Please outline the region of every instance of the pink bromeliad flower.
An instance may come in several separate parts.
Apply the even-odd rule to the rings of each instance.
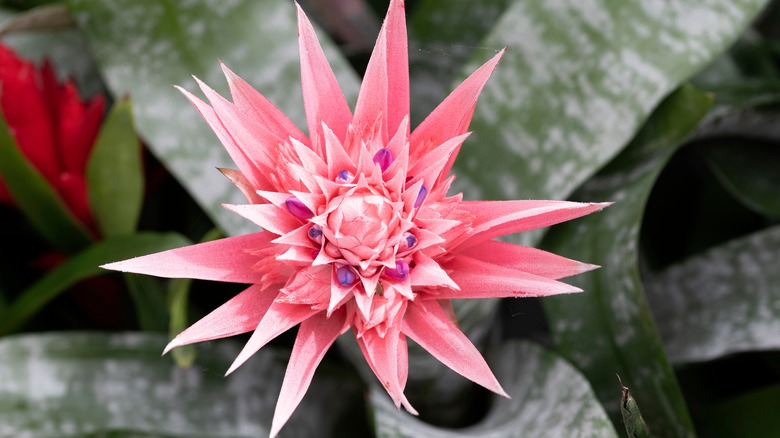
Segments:
[[[461,195],[446,196],[453,177],[448,174],[464,139],[479,94],[503,52],[496,55],[461,84],[410,134],[408,54],[403,0],[392,0],[364,79],[353,115],[349,108],[308,19],[298,7],[299,40],[303,93],[309,133],[308,137],[265,98],[223,65],[233,99],[232,103],[198,82],[210,105],[182,89],[225,146],[239,169],[223,171],[247,197],[249,204],[224,206],[265,229],[257,232],[154,254],[107,265],[109,269],[168,277],[185,277],[243,283],[252,285],[177,336],[165,349],[255,331],[229,370],[229,374],[275,337],[300,323],[273,420],[271,436],[276,434],[299,404],[323,356],[339,335],[351,329],[370,367],[398,407],[416,413],[403,394],[408,372],[407,337],[412,339],[453,370],[498,394],[506,395],[477,349],[456,326],[450,300],[500,297],[543,296],[580,291],[557,280],[595,267],[532,248],[496,241],[496,237],[551,225],[602,209],[608,204],[555,201],[463,201]]]

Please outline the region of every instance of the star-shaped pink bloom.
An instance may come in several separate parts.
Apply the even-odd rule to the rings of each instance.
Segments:
[[[446,196],[453,177],[448,173],[465,138],[479,93],[504,52],[498,53],[461,84],[410,134],[408,58],[404,1],[392,0],[368,66],[353,116],[305,13],[298,7],[299,42],[303,92],[309,136],[303,133],[263,96],[223,65],[233,102],[227,100],[199,81],[210,105],[182,89],[225,146],[239,169],[223,171],[247,197],[249,204],[224,206],[265,229],[259,232],[181,248],[107,265],[109,269],[168,277],[181,277],[244,283],[252,285],[177,336],[165,349],[255,331],[227,373],[232,372],[276,336],[300,324],[273,420],[271,436],[276,434],[299,404],[323,356],[339,335],[351,329],[369,365],[396,405],[416,414],[403,393],[407,378],[407,336],[453,370],[498,394],[506,395],[480,353],[455,324],[450,299],[540,296],[577,292],[581,290],[555,280],[595,267],[536,249],[497,241],[496,237],[552,225],[602,209],[608,204],[555,201],[463,201],[461,195]]]

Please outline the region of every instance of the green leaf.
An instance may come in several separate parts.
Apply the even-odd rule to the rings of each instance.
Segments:
[[[658,275],[646,275],[647,294],[669,357],[675,363],[706,361],[737,352],[780,348],[780,305],[780,270],[780,226],[776,226],[724,244],[667,269]]]
[[[708,64],[733,42],[768,1],[764,0],[682,0],[673,2],[651,1],[600,0],[592,2],[517,1],[512,3],[480,46],[497,50],[508,47],[504,57],[483,92],[470,128],[474,133],[463,148],[458,163],[460,186],[471,199],[565,198],[619,152],[635,134],[661,100],[688,78]],[[473,71],[479,63],[473,62],[465,71]],[[481,51],[478,62],[488,55]]]
[[[459,430],[437,428],[396,409],[383,389],[373,385],[370,398],[378,438],[421,437],[441,438],[448,437],[498,437],[585,436],[618,437],[610,421],[585,378],[560,357],[529,342],[509,341],[498,348],[489,358],[491,368],[506,391],[513,398],[509,399],[494,395],[491,400],[490,409],[485,417],[476,424]]]
[[[546,298],[542,300],[558,350],[582,370],[613,417],[614,424],[620,424],[618,400],[615,396],[615,373],[619,374],[627,386],[633,389],[646,421],[655,436],[693,436],[693,428],[674,375],[666,357],[640,282],[637,263],[638,236],[645,204],[655,180],[668,159],[704,115],[711,104],[710,97],[686,85],[671,95],[661,104],[625,151],[575,194],[575,198],[581,200],[617,202],[603,212],[553,227],[542,245],[547,249],[565,256],[601,265],[601,269],[573,278],[570,282],[585,290],[579,295]]]
[[[168,311],[165,290],[160,279],[149,276],[130,274],[124,274],[124,279],[134,303],[140,329],[149,332],[159,332],[163,333],[167,331],[170,317]]]
[[[87,164],[86,174],[90,204],[103,236],[110,237],[134,232],[140,216],[143,199],[144,179],[141,158],[141,144],[134,131],[132,116],[132,103],[125,99],[116,102],[102,126]]]
[[[621,384],[622,389],[621,404],[621,412],[627,435],[631,438],[651,438],[648,428],[642,416],[638,406],[629,389]]]
[[[266,347],[229,377],[222,375],[239,351],[238,345],[224,341],[203,345],[197,368],[182,369],[159,355],[167,341],[165,335],[141,334],[54,333],[41,335],[24,335],[0,339],[0,432],[1,436],[46,436],[69,437],[96,436],[247,437],[267,436],[289,352]],[[338,436],[334,431],[353,397],[358,397],[359,389],[351,377],[330,373],[317,373],[309,393],[279,436]]]
[[[131,96],[138,132],[151,149],[219,226],[230,235],[256,231],[256,226],[221,207],[221,203],[240,203],[245,201],[239,191],[214,167],[235,167],[214,134],[192,106],[172,85],[178,84],[194,92],[198,88],[191,76],[195,75],[226,96],[227,85],[219,65],[219,59],[263,93],[301,127],[305,125],[299,69],[295,8],[292,2],[213,2],[202,0],[183,2],[148,0],[70,0],[69,5],[77,22],[87,36],[91,50],[113,96]],[[348,99],[354,100],[359,85],[354,73],[325,36],[320,38]]]
[[[81,249],[89,245],[92,238],[86,229],[70,212],[54,190],[45,179],[24,156],[10,133],[4,117],[0,113],[0,175],[13,197],[17,205],[36,229],[53,245],[61,250],[71,253]]]
[[[0,322],[0,335],[8,334],[18,329],[21,325],[41,308],[64,291],[70,286],[86,278],[108,272],[98,267],[103,264],[155,252],[183,246],[189,243],[187,239],[176,233],[161,234],[155,233],[141,233],[132,235],[122,236],[101,241],[74,255],[65,262],[47,274],[27,289],[10,305],[5,317]]]
[[[704,146],[698,149],[717,178],[730,193],[743,204],[750,209],[774,219],[780,219],[780,166],[780,147],[775,143],[765,143],[736,139],[731,139]]]
[[[506,9],[511,4],[511,0],[483,0],[478,2],[466,0],[423,0],[414,10],[408,21],[410,77],[410,85],[412,101],[411,118],[413,125],[421,122],[447,95],[451,90],[451,85],[462,71],[463,66],[475,52],[491,55],[495,48],[481,46],[480,42],[489,32]]]
[[[172,339],[188,327],[190,323],[187,316],[187,310],[189,303],[189,293],[192,280],[184,278],[179,278],[170,280],[168,291],[168,305],[170,316],[170,320],[168,329],[169,339]],[[171,353],[174,360],[180,367],[184,368],[191,367],[197,356],[197,351],[193,345],[186,345],[173,349]]]

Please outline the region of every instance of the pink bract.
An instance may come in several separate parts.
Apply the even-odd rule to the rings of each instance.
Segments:
[[[308,137],[264,97],[223,65],[232,96],[232,103],[199,81],[209,105],[183,89],[228,151],[239,169],[223,171],[247,197],[249,204],[224,206],[265,229],[257,233],[222,239],[111,264],[105,268],[168,277],[183,277],[243,283],[252,285],[177,336],[167,348],[255,331],[227,373],[233,371],[273,338],[300,323],[270,432],[275,435],[292,414],[311,382],[316,367],[337,337],[351,328],[369,366],[397,405],[416,413],[403,394],[408,372],[407,336],[453,370],[498,394],[506,395],[480,353],[450,318],[449,299],[538,296],[577,292],[578,288],[556,281],[595,267],[535,249],[497,241],[496,237],[547,226],[598,211],[609,204],[554,201],[463,201],[461,195],[446,196],[453,177],[448,174],[463,141],[480,92],[504,52],[498,53],[463,82],[414,131],[410,133],[408,54],[403,0],[392,0],[364,79],[353,116],[305,13],[298,7],[299,40],[303,92],[308,128]]]

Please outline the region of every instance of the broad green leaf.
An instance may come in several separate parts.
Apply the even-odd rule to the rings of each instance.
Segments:
[[[72,256],[65,262],[47,274],[23,292],[9,307],[5,317],[0,322],[0,335],[8,334],[18,329],[21,325],[41,308],[72,285],[83,279],[108,272],[98,266],[107,263],[182,246],[189,243],[187,239],[178,234],[140,233],[107,239],[97,243]]]
[[[383,389],[376,386],[372,387],[370,400],[378,438],[423,437],[437,438],[452,437],[473,438],[550,437],[581,436],[618,437],[607,415],[599,403],[586,379],[562,358],[531,343],[522,341],[509,341],[498,348],[488,361],[497,378],[512,399],[507,399],[496,395],[492,396],[489,413],[480,421],[469,427],[455,430],[439,428],[423,422],[419,419],[396,409]]]
[[[600,213],[553,227],[542,245],[554,253],[600,265],[600,269],[567,280],[585,290],[580,294],[542,299],[558,350],[583,371],[616,423],[620,425],[619,398],[615,396],[615,373],[619,374],[626,385],[632,389],[653,436],[693,436],[693,429],[673,372],[666,357],[640,282],[637,263],[638,236],[645,204],[657,176],[669,158],[710,107],[711,98],[686,85],[668,97],[657,109],[626,150],[575,194],[576,200],[615,201],[614,205]]]
[[[116,102],[102,126],[87,164],[86,174],[90,204],[103,236],[110,237],[134,232],[140,215],[143,199],[144,178],[141,160],[141,144],[134,131],[132,115],[132,103],[127,99]]]
[[[409,43],[410,85],[412,102],[411,113],[413,126],[422,121],[447,95],[451,90],[451,85],[458,75],[462,74],[462,67],[475,52],[482,53],[487,56],[495,52],[495,48],[481,46],[480,42],[493,27],[502,14],[512,2],[508,0],[483,0],[478,2],[466,0],[422,0],[409,18]]]
[[[149,147],[220,227],[231,235],[256,231],[256,226],[221,207],[221,203],[244,203],[243,195],[214,167],[235,167],[214,134],[190,104],[172,85],[178,84],[195,93],[198,87],[190,75],[195,75],[224,95],[228,95],[226,81],[219,66],[220,60],[263,93],[301,127],[306,126],[300,82],[295,7],[291,1],[212,2],[201,0],[186,2],[161,2],[154,0],[70,0],[69,5],[77,22],[87,36],[91,50],[113,96],[131,96],[138,131]],[[324,35],[320,35],[329,58],[349,99],[354,101],[358,85],[354,73]]]
[[[777,143],[763,143],[741,139],[721,140],[715,144],[702,146],[699,150],[707,162],[710,168],[726,189],[737,199],[750,209],[774,219],[780,219],[780,148]]]
[[[203,346],[197,367],[182,369],[159,355],[167,341],[165,335],[141,334],[54,333],[41,335],[22,335],[0,339],[0,432],[0,436],[36,436],[79,437],[88,436],[250,437],[267,436],[289,352],[266,347],[229,377],[222,376],[240,348],[227,340]],[[351,400],[360,391],[348,376],[318,373],[309,392],[280,436],[338,436],[333,432]]]
[[[517,1],[512,3],[480,46],[497,50],[507,46],[506,54],[482,93],[470,128],[474,133],[463,148],[457,164],[461,185],[469,198],[564,198],[618,153],[636,133],[659,102],[681,83],[711,62],[734,41],[767,2],[763,0],[680,0],[673,2],[662,0],[598,0],[594,1]],[[489,53],[482,49],[474,61],[483,61]],[[467,66],[466,71],[474,71],[476,62]]]
[[[160,279],[150,276],[130,274],[123,274],[127,286],[135,308],[139,326],[142,331],[166,333],[168,326],[170,317],[166,300],[165,288]]]
[[[704,361],[737,352],[772,349],[780,349],[780,280],[780,227],[776,226],[724,244],[667,269],[659,274],[646,277],[647,294],[670,360],[676,363]]]
[[[15,200],[16,204],[36,229],[46,240],[59,249],[71,253],[81,249],[89,245],[92,238],[86,228],[76,219],[46,180],[23,155],[10,133],[4,118],[0,113],[0,175]]]

